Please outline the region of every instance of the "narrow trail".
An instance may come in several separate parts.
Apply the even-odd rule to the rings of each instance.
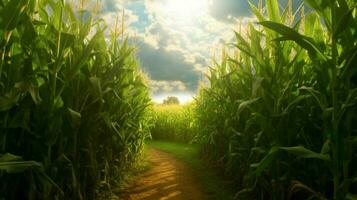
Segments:
[[[131,187],[129,187],[124,197],[124,200],[205,200],[206,198],[201,190],[200,186],[193,177],[191,170],[180,161],[177,160],[167,153],[154,149],[149,149],[148,160],[151,164],[151,169],[139,176]]]

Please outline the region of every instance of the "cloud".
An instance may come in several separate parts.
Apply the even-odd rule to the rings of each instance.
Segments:
[[[156,93],[169,92],[178,91],[182,91],[180,92],[186,91],[187,88],[186,87],[185,83],[184,83],[181,81],[177,80],[173,81],[157,80],[151,80],[150,83],[150,87],[151,87],[153,92]]]
[[[233,30],[238,30],[240,22],[245,27],[249,20],[254,20],[248,4],[246,0],[207,0],[209,3],[193,13],[191,9],[195,10],[192,6],[197,0],[187,0],[183,5],[181,0],[177,0],[169,7],[166,0],[101,0],[102,9],[100,13],[101,17],[106,21],[109,30],[113,30],[118,17],[119,17],[119,29],[121,29],[122,14],[124,10],[125,33],[129,36],[131,43],[137,47],[137,57],[144,72],[146,72],[150,78],[150,87],[154,97],[170,94],[194,94],[198,88],[198,84],[204,79],[204,74],[207,73],[213,57],[219,59],[224,45],[234,41],[234,34]],[[177,10],[172,5],[179,6],[191,6],[185,11]],[[295,8],[299,5],[302,0],[292,0]],[[92,8],[95,4],[96,0],[88,0]],[[279,0],[283,7],[286,5],[287,0]],[[255,4],[260,0],[250,0]]]
[[[105,0],[102,2],[103,6],[103,12],[105,13],[110,12],[108,13],[112,12],[115,13],[119,12],[123,10],[123,0]]]
[[[229,22],[234,22],[232,18],[239,17],[246,17],[251,16],[251,13],[249,5],[246,0],[213,0],[211,5],[210,8],[210,14],[215,18],[222,21]],[[257,4],[258,0],[254,0],[251,2]]]
[[[211,60],[212,55],[217,54],[216,50],[221,48],[226,39],[228,43],[234,37],[233,26],[229,23],[217,20],[210,15],[208,8],[198,15],[192,15],[188,22],[187,19],[178,19],[165,11],[165,0],[144,0],[145,10],[145,14],[150,23],[137,35],[138,47],[138,58],[144,71],[155,81],[182,81],[185,85],[185,89],[190,92],[195,92],[198,86],[198,82],[204,77],[204,73],[206,73]],[[178,91],[178,89],[167,83],[164,88],[158,89],[157,85],[151,87],[155,93],[166,91]]]
[[[122,14],[121,13],[113,12],[104,12],[101,16],[101,17],[107,24],[109,28],[114,29],[114,28],[117,22],[118,23],[117,26],[121,27],[121,24],[123,20],[122,18]],[[134,23],[138,21],[138,16],[134,15],[130,10],[125,10],[124,20],[124,24],[126,28],[127,27]]]
[[[198,86],[198,82],[203,79],[204,75],[207,72],[213,56],[220,59],[221,50],[224,45],[234,40],[234,30],[239,29],[239,23],[246,24],[253,18],[246,0],[207,0],[208,4],[193,14],[188,9],[186,13],[172,8],[172,5],[183,6],[190,6],[194,0],[186,0],[186,3],[182,5],[182,1],[176,0],[177,2],[171,5],[171,11],[169,12],[167,0],[102,0],[102,10],[101,14],[110,28],[114,27],[117,15],[121,16],[123,9],[125,12],[125,18],[126,32],[137,47],[137,57],[141,64],[142,69],[147,73],[152,80],[151,87],[154,94],[165,93],[185,92],[192,93],[196,91]],[[296,2],[303,0],[293,0],[295,6]],[[259,0],[252,0],[256,4]],[[285,3],[288,0],[280,0]],[[189,16],[183,16],[183,14],[189,14]]]
[[[169,40],[173,37],[169,35],[169,30],[165,30],[161,23],[155,22],[157,23],[152,23],[148,28],[147,26],[145,33],[145,37],[143,37],[148,39],[149,40],[145,40],[150,44],[151,44],[157,48],[161,47],[165,47],[168,46]]]
[[[236,23],[236,19],[244,17],[251,17],[252,15],[252,11],[251,13],[250,7],[247,0],[212,0],[212,2],[210,8],[210,13],[215,19],[226,22],[232,23]],[[303,2],[303,0],[292,0],[293,8],[295,11]],[[287,6],[288,0],[278,0],[279,6],[280,4],[280,9],[281,11]],[[254,4],[254,5],[258,5],[259,0],[250,0],[250,2]],[[263,8],[265,5],[265,1],[263,1]]]
[[[199,79],[199,74],[193,67],[191,63],[186,62],[182,52],[178,51],[168,51],[163,48],[157,48],[141,40],[137,43],[138,49],[137,56],[141,64],[142,69],[149,75],[152,80],[157,81],[168,81],[170,82],[175,81],[179,81],[183,83],[185,88],[190,91],[196,91]],[[184,86],[180,85],[176,85],[177,87],[172,89],[182,90]],[[170,90],[170,88],[166,86],[166,90]],[[167,85],[172,86],[173,85]]]

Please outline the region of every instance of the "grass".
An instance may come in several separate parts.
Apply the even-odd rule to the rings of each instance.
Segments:
[[[234,193],[232,186],[229,181],[222,179],[218,171],[212,168],[204,161],[200,159],[198,146],[190,144],[176,143],[172,142],[160,141],[154,140],[156,141],[148,141],[147,143],[149,147],[152,147],[171,154],[176,158],[184,162],[187,166],[191,168],[193,173],[201,184],[205,193],[209,195],[210,199],[222,199],[226,200],[233,199]]]

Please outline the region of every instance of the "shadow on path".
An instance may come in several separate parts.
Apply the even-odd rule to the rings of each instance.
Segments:
[[[188,167],[187,167],[181,162],[173,158],[170,154],[154,149],[149,149],[148,159],[152,166],[150,170],[139,176],[132,186],[128,188],[124,196],[124,200],[205,200],[206,198],[204,194],[203,194],[199,185],[193,177],[192,173]]]

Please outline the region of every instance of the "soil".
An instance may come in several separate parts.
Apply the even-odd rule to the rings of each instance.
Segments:
[[[127,189],[124,196],[123,200],[203,200],[207,199],[203,193],[198,183],[195,179],[190,169],[181,162],[174,158],[170,154],[154,149],[150,149],[148,153],[148,160],[151,165],[150,169],[137,177],[136,181]]]

